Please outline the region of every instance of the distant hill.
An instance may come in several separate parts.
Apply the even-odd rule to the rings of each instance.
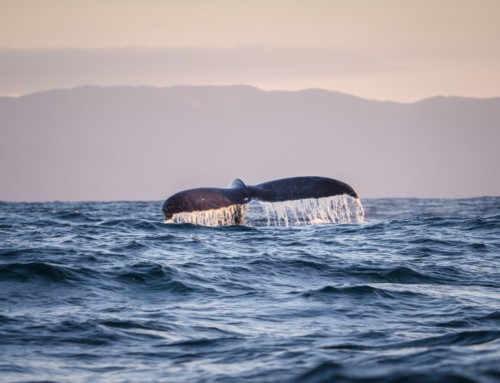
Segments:
[[[500,194],[500,179],[498,171],[500,164],[500,98],[474,99],[455,97],[436,97],[409,104],[368,100],[340,93],[316,89],[295,92],[275,91],[269,92],[246,86],[168,87],[103,87],[86,86],[73,89],[48,91],[15,98],[0,97],[0,200],[18,201],[47,200],[70,200],[161,199],[181,189],[203,186],[225,186],[236,176],[250,184],[283,177],[303,175],[321,175],[340,179],[354,186],[363,197],[462,197]]]

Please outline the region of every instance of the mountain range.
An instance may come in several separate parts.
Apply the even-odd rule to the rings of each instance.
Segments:
[[[480,99],[457,97],[435,97],[412,103],[382,102],[326,90],[314,89],[299,91],[263,91],[251,86],[115,87],[84,86],[72,89],[53,90],[17,97],[0,97],[0,201],[96,200],[160,200],[182,189],[204,186],[226,187],[234,177],[251,184],[289,176],[316,175],[339,179],[352,185],[362,197],[467,197],[500,194],[498,170],[500,163],[500,98]]]

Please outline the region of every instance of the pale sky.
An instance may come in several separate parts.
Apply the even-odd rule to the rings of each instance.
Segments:
[[[310,88],[325,88],[368,98],[409,102],[437,95],[456,95],[472,97],[500,97],[500,0],[428,0],[416,1],[394,0],[264,0],[241,1],[235,0],[104,0],[0,0],[0,95],[16,95],[56,88],[65,88],[88,84],[101,85],[152,85],[159,86],[182,85],[247,84],[266,89],[292,90]]]

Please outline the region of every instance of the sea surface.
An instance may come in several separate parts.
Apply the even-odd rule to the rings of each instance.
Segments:
[[[250,226],[206,227],[187,224],[163,224],[160,202],[0,203],[0,382],[156,382],[500,382],[500,196],[472,199],[363,199],[365,214],[363,223],[287,226],[267,226],[265,218]]]

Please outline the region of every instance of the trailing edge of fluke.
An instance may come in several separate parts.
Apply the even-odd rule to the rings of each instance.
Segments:
[[[235,179],[228,188],[199,188],[182,191],[171,196],[163,203],[162,211],[165,221],[170,220],[176,214],[218,209],[235,205],[243,205],[248,203],[252,200],[257,200],[265,202],[277,202],[307,199],[316,199],[345,194],[355,198],[360,198],[355,190],[347,184],[337,180],[324,177],[309,176],[307,177],[294,177],[276,180],[254,185],[247,185],[239,179]]]

